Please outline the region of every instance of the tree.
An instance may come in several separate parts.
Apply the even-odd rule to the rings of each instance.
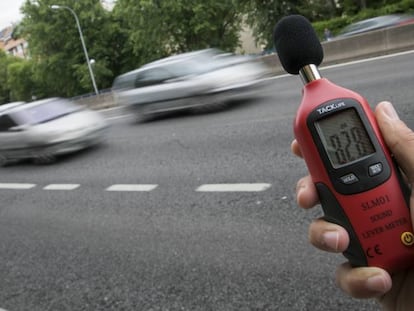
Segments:
[[[3,50],[0,50],[0,104],[2,104],[6,103],[10,101],[10,91],[8,87],[7,79],[8,77],[7,70],[9,62],[9,59],[6,54]]]
[[[129,0],[118,0],[114,9],[114,16],[118,23],[118,27],[123,30],[121,36],[126,40],[122,52],[125,65],[136,67],[150,61],[173,54],[211,47],[215,47],[230,51],[234,51],[239,44],[238,34],[241,28],[241,15],[235,0],[142,0],[137,1]]]
[[[10,90],[10,101],[31,101],[35,87],[35,83],[32,79],[32,62],[20,59],[8,65],[8,86]]]
[[[340,11],[336,4],[335,0],[304,0],[302,4],[298,6],[298,10],[301,14],[305,16],[311,21],[321,21],[333,18],[339,15]]]
[[[300,9],[304,2],[303,0],[293,0],[289,1],[275,0],[269,0],[265,1],[261,0],[239,0],[240,9],[245,13],[245,22],[253,29],[253,33],[258,43],[260,43],[266,46],[266,48],[272,48],[273,46],[272,32],[277,22],[284,16],[292,14],[300,14]]]
[[[33,89],[35,89],[35,84],[32,79],[32,63],[30,60],[26,60],[6,54],[3,50],[0,50],[0,105],[14,101],[27,101],[31,99]]]
[[[64,96],[68,97],[93,91],[90,77],[74,16],[66,9],[51,10],[51,5],[56,4],[69,6],[78,16],[90,59],[95,59],[95,79],[99,88],[106,88],[112,84],[113,70],[117,65],[112,56],[110,40],[112,38],[111,19],[110,14],[103,9],[98,0],[85,0],[79,1],[61,0],[57,1],[53,0],[41,0],[33,1],[27,0],[21,9],[24,15],[21,31],[29,42],[31,56],[34,61],[34,80],[42,85],[39,96]]]
[[[341,8],[342,8],[344,13],[349,16],[356,14],[361,11],[367,9],[379,9],[387,5],[395,4],[404,2],[405,1],[397,0],[339,0],[338,3]]]

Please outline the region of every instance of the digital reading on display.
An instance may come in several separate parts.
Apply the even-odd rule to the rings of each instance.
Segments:
[[[355,109],[350,108],[337,113],[320,120],[315,123],[317,131],[321,139],[324,148],[333,167],[336,168],[355,161],[374,153],[375,151],[374,147],[362,122]]]

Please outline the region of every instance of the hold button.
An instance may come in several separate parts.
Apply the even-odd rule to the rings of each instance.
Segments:
[[[349,185],[355,183],[359,181],[358,177],[354,174],[352,173],[348,173],[350,174],[345,175],[340,178],[342,182],[343,183]]]
[[[369,175],[372,176],[370,177],[375,176],[379,174],[383,171],[383,167],[382,163],[377,163],[375,164],[370,166],[369,169]]]

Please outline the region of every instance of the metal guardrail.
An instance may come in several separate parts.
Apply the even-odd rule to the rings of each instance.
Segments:
[[[85,94],[71,98],[71,100],[79,104],[95,110],[100,110],[114,107],[115,105],[113,97],[112,89],[103,89],[105,90],[100,90],[98,95],[94,94],[96,93],[91,93]]]
[[[401,51],[414,50],[414,24],[410,24],[373,31],[350,37],[324,42],[322,44],[324,52],[324,60],[322,64],[324,66],[348,61],[361,59],[369,57],[385,55]],[[265,56],[262,59],[271,69],[274,74],[278,74],[285,73],[277,56],[274,53],[273,55]]]

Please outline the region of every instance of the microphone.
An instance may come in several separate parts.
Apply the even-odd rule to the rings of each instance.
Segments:
[[[324,56],[322,47],[318,37],[310,22],[303,16],[298,15],[291,15],[282,18],[275,27],[273,36],[276,49],[278,55],[281,63],[286,72],[296,75],[300,74],[305,83],[321,78],[317,69],[317,68],[322,62]]]

